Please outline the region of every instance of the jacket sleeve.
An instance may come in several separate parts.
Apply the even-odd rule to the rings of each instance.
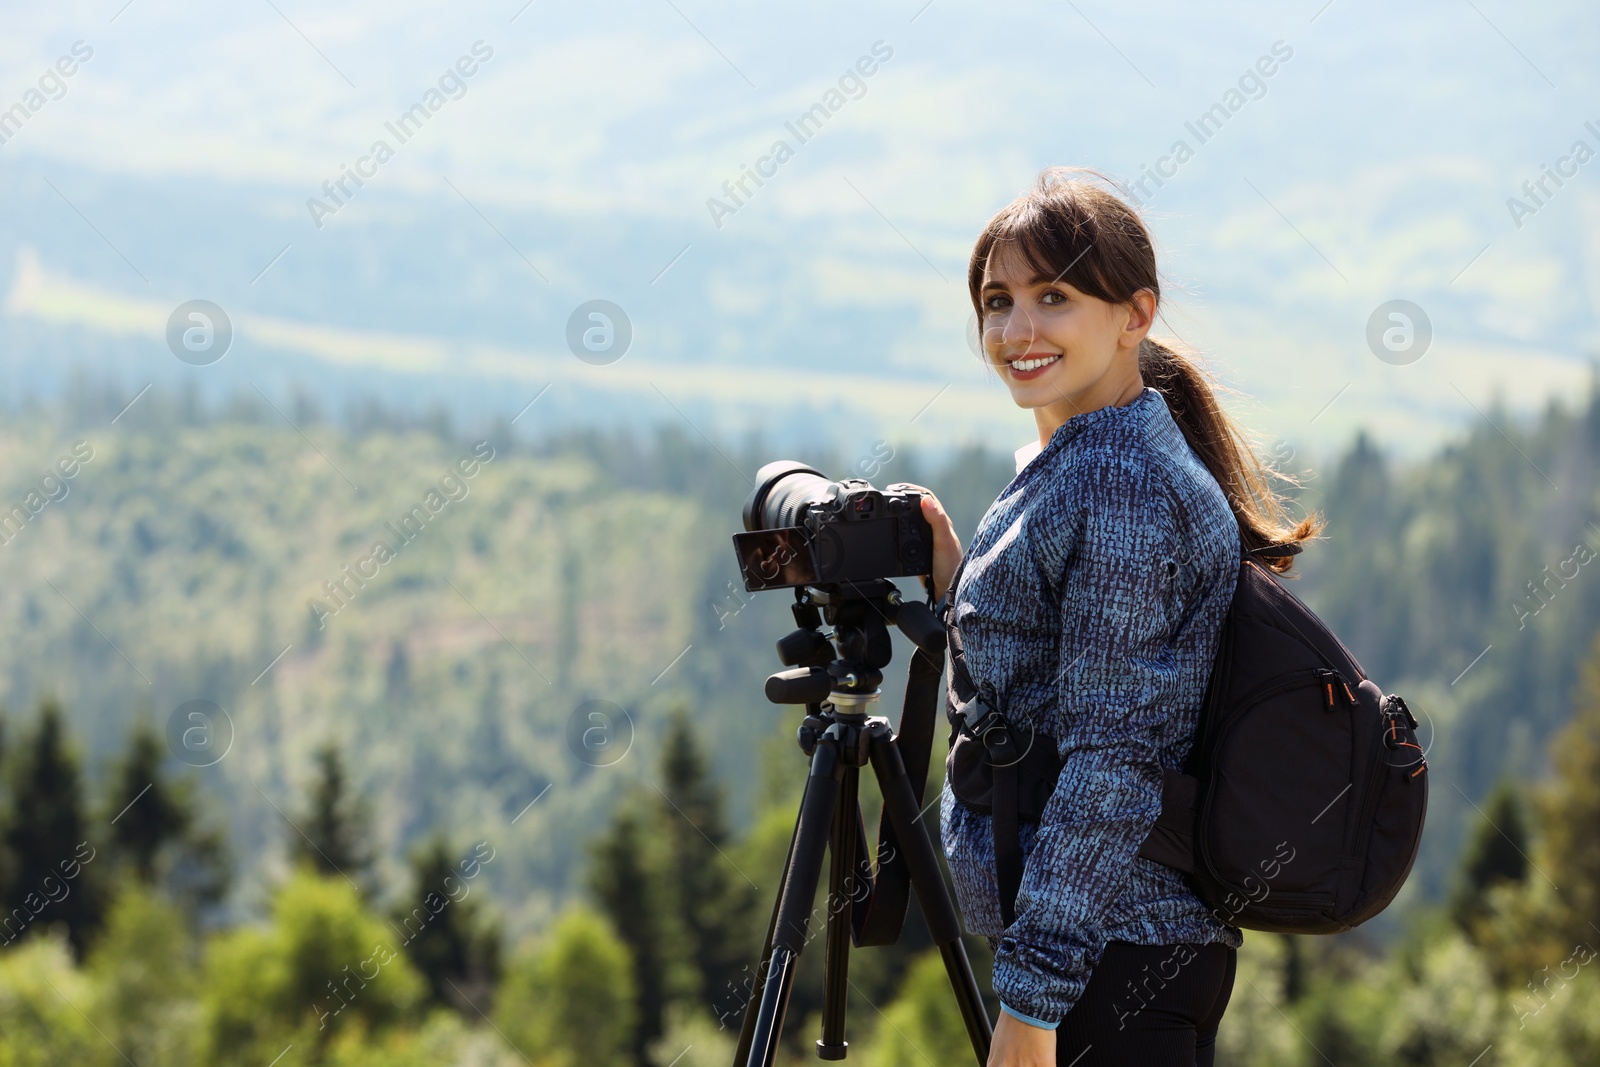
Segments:
[[[1174,580],[1179,552],[1173,495],[1145,458],[1128,454],[1091,454],[1075,464],[1042,528],[1053,531],[1035,549],[1042,576],[1056,576],[1062,629],[1056,681],[1058,746],[1063,768],[1037,829],[1016,902],[1016,920],[1000,937],[994,968],[993,989],[1008,1010],[1039,1025],[1056,1026],[1080,996],[1105,946],[1104,914],[1129,874],[1137,852],[1161,811],[1162,773],[1158,755],[1163,727],[1170,713],[1175,664],[1169,642],[1178,617]]]

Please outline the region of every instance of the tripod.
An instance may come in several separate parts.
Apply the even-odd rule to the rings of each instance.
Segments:
[[[810,769],[737,1047],[734,1067],[772,1067],[827,850],[831,853],[824,965],[824,1004],[817,1056],[830,1061],[846,1058],[845,1019],[850,945],[893,944],[898,938],[909,900],[908,887],[915,890],[933,942],[938,946],[979,1066],[987,1062],[992,1029],[960,935],[959,920],[920,813],[933,729],[933,714],[946,644],[942,625],[924,603],[903,600],[892,582],[878,580],[797,588],[793,611],[799,628],[778,641],[779,660],[793,668],[768,677],[765,694],[774,703],[805,704],[808,713],[798,732],[799,745],[810,758]],[[915,645],[898,736],[883,717],[867,715],[893,651],[886,621],[892,621]],[[883,798],[876,880],[868,864],[858,790],[860,769],[871,765]],[[819,632],[824,617],[833,634]]]

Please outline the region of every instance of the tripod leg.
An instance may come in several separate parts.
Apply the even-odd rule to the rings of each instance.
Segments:
[[[821,1038],[816,1045],[819,1059],[842,1060],[848,1055],[845,1031],[849,955],[852,944],[852,907],[856,883],[853,869],[856,862],[861,821],[858,804],[859,768],[846,765],[842,770],[839,800],[834,812],[830,849],[831,863],[825,948],[824,997]]]
[[[833,727],[817,742],[791,845],[790,857],[772,919],[770,959],[761,976],[760,998],[746,1009],[754,1014],[753,1025],[747,1016],[750,1040],[741,1042],[745,1067],[773,1067],[799,955],[806,941],[809,915],[821,877],[824,854],[828,846],[838,802],[844,767],[838,755],[837,727]]]
[[[769,917],[769,922],[758,964],[744,1007],[740,1036],[736,1051],[735,1064],[742,1064],[747,1061],[753,1038],[756,1019],[758,1012],[755,1006],[761,999],[766,979],[770,969],[774,932],[778,919],[778,909],[776,903]],[[799,825],[797,821],[782,870],[779,883],[780,887],[787,883],[794,856],[795,844],[799,836]]]
[[[923,823],[901,756],[886,722],[871,731],[870,757],[896,837],[905,852],[906,865],[934,943],[938,945],[979,1066],[986,1065],[993,1031],[979,989],[960,937],[960,923],[931,841]]]

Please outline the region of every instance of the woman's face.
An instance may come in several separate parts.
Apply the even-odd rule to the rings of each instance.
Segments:
[[[1059,409],[1058,423],[1077,413],[1124,401],[1130,389],[1142,388],[1137,365],[1138,345],[1148,332],[1155,307],[1154,294],[1141,289],[1130,304],[1115,304],[1087,295],[1070,284],[1045,276],[1035,276],[1019,256],[1004,248],[991,257],[980,294],[983,308],[982,335],[986,359],[1004,380],[1017,406],[1027,409]]]

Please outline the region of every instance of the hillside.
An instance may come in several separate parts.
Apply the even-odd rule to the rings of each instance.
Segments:
[[[214,701],[233,723],[232,749],[203,773],[209,793],[227,806],[246,897],[282,859],[274,844],[291,830],[271,804],[288,811],[323,739],[339,740],[372,807],[393,873],[405,846],[433,828],[493,841],[507,860],[494,871],[498,892],[521,904],[515,921],[535,924],[577,867],[583,844],[602,824],[620,783],[648,767],[661,713],[676,700],[692,703],[709,732],[716,768],[742,799],[756,787],[753,755],[764,737],[793,725],[760,695],[765,674],[778,667],[770,643],[791,625],[782,593],[758,600],[728,587],[737,574],[729,545],[746,487],[730,465],[671,431],[637,446],[616,438],[513,447],[498,433],[470,440],[423,429],[374,428],[354,435],[299,419],[304,437],[266,404],[241,402],[213,420],[152,392],[111,425],[121,398],[80,399],[72,417],[13,419],[0,437],[0,501],[24,503],[60,455],[88,456],[52,501],[0,544],[0,623],[11,636],[0,664],[0,691],[15,714],[47,691],[60,696],[96,760],[117,750],[136,717],[166,726],[180,704]],[[583,761],[569,741],[569,718],[590,699],[616,704],[635,733],[628,756],[625,724],[608,750]]]
[[[340,742],[375,814],[387,882],[409,846],[435,827],[501,850],[490,880],[515,930],[537,927],[572,888],[586,841],[601,829],[623,784],[649,777],[667,708],[680,701],[694,709],[740,830],[760,789],[761,753],[791,734],[795,717],[766,703],[760,684],[778,666],[770,644],[790,626],[785,594],[743,594],[728,545],[751,472],[770,457],[758,440],[717,446],[672,427],[644,434],[517,435],[503,423],[479,434],[406,423],[373,407],[327,422],[308,399],[282,411],[249,394],[209,414],[192,398],[151,391],[115,420],[126,399],[79,386],[59,410],[18,412],[0,433],[0,501],[28,508],[30,490],[44,503],[0,543],[0,623],[11,637],[0,654],[0,692],[14,717],[47,691],[61,697],[96,769],[141,717],[165,729],[186,701],[209,700],[225,711],[235,734],[225,757],[196,773],[225,812],[241,871],[234,906],[247,912],[258,904],[265,874],[281,875],[286,813],[311,773],[311,751],[328,738]],[[1398,467],[1361,438],[1328,471],[1301,470],[1305,503],[1328,516],[1327,540],[1305,553],[1296,592],[1325,614],[1374,677],[1424,715],[1434,777],[1428,836],[1407,896],[1443,894],[1472,807],[1500,772],[1538,776],[1543,742],[1567,714],[1578,663],[1600,621],[1600,590],[1574,562],[1574,542],[1592,538],[1600,408],[1575,414],[1553,406],[1536,428],[1520,433],[1503,412],[1425,463]],[[964,538],[1011,473],[1010,455],[969,451],[936,471],[902,448],[874,478],[929,483],[949,502]],[[581,741],[595,699],[622,709],[615,734],[586,749]],[[821,451],[800,457],[842,474],[854,461]],[[59,458],[79,458],[72,478],[47,478]],[[884,688],[896,710],[901,677],[895,670]],[[1542,608],[1527,583],[1549,581]]]

